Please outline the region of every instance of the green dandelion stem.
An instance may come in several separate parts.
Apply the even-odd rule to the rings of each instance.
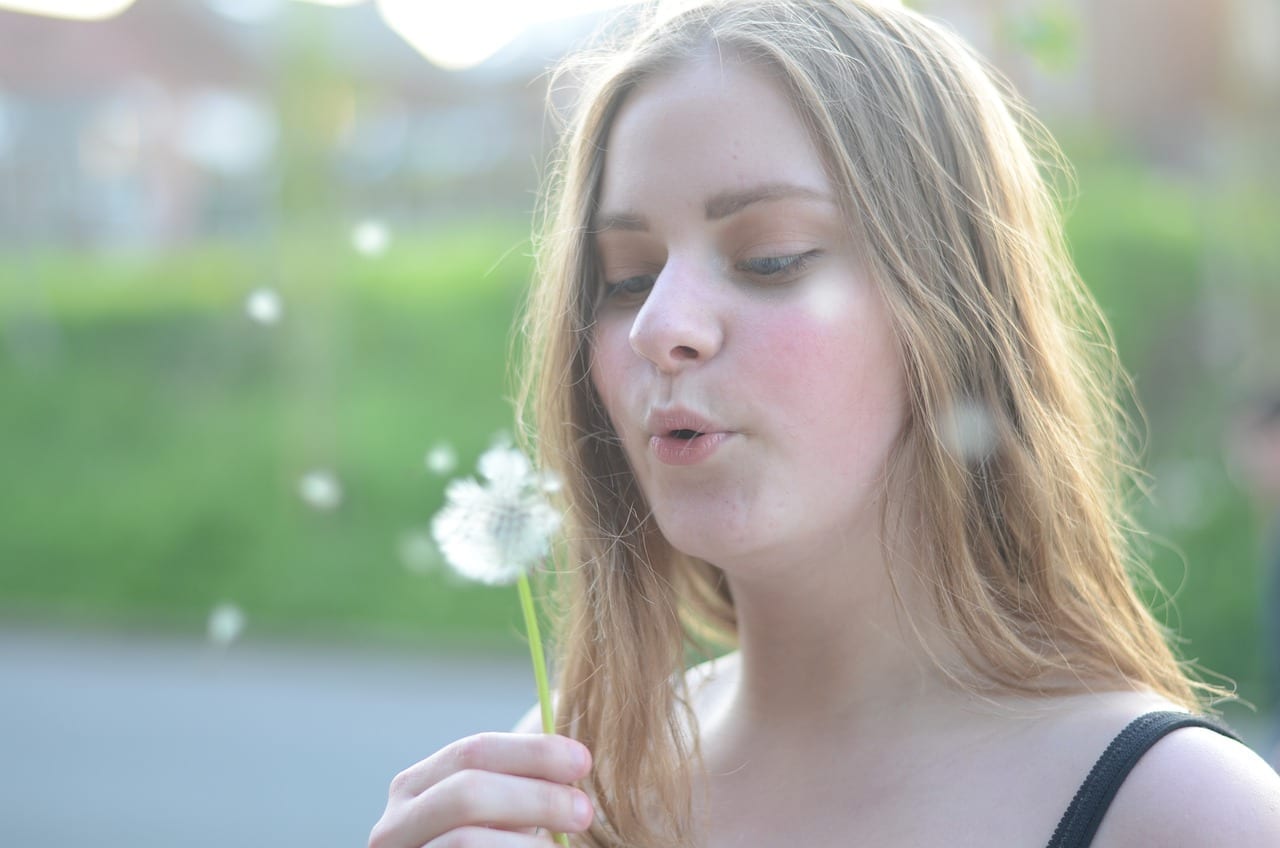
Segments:
[[[546,667],[533,599],[527,575],[521,571],[517,579],[517,585],[528,638],[538,694],[543,732],[548,734],[555,733],[554,719]],[[565,848],[569,848],[569,841],[565,834],[558,833],[553,835],[557,843]]]

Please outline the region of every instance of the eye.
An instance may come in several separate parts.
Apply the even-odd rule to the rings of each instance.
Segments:
[[[647,274],[628,277],[616,282],[604,282],[601,293],[601,302],[624,303],[637,302],[644,299],[644,297],[654,284],[657,275]]]
[[[741,261],[735,267],[740,272],[763,278],[788,278],[803,271],[810,261],[818,256],[821,251],[813,250],[804,253],[789,255],[760,257]]]

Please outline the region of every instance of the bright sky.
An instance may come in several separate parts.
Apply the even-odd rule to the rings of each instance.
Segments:
[[[325,5],[343,6],[375,1],[386,24],[429,60],[443,68],[460,69],[478,64],[498,51],[529,25],[623,5],[626,0],[468,0],[304,0]],[[68,18],[93,20],[112,17],[132,5],[133,0],[0,0],[0,9]]]

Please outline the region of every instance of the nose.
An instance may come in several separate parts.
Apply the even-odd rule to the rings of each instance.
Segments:
[[[724,343],[724,326],[708,286],[688,269],[675,267],[669,262],[657,279],[634,319],[629,335],[630,344],[633,350],[663,373],[673,374],[713,358]]]

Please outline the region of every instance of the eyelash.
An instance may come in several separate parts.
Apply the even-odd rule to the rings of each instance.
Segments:
[[[772,281],[776,278],[785,279],[800,273],[808,266],[809,262],[821,253],[817,249],[799,254],[761,257],[742,261],[735,266],[736,271]],[[601,300],[613,300],[625,296],[638,297],[646,293],[656,278],[656,274],[631,276],[617,282],[605,282],[602,289]],[[644,283],[643,288],[635,289],[627,288],[638,283]]]

